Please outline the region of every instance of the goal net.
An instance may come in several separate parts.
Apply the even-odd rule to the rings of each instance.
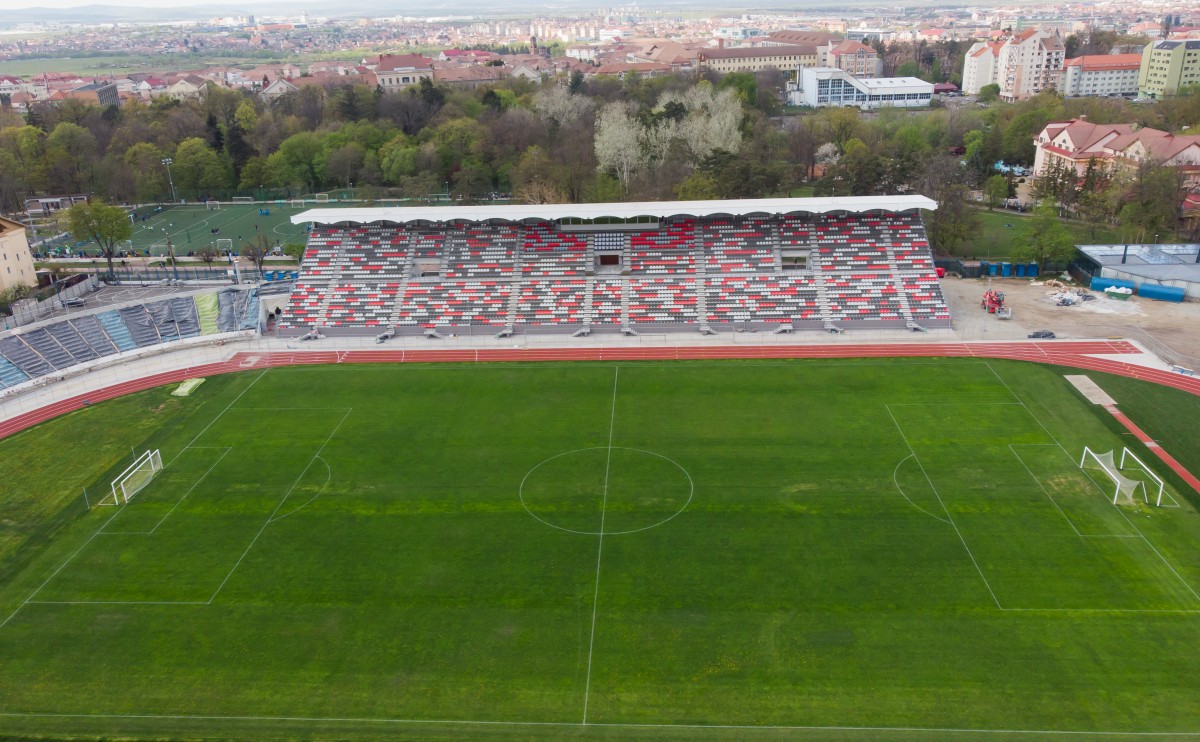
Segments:
[[[233,239],[226,239],[222,238],[216,240],[215,246],[218,253],[223,256],[233,251]]]
[[[112,495],[114,504],[128,503],[136,494],[146,486],[163,467],[160,451],[156,449],[147,451],[140,456],[123,472],[112,483]]]
[[[221,202],[217,201],[206,201],[205,204],[207,210],[221,210]]]
[[[1102,453],[1093,452],[1090,448],[1085,447],[1080,463],[1080,468],[1086,471],[1100,471],[1113,485],[1113,504],[1124,505],[1134,505],[1136,492],[1140,489],[1144,501],[1148,502],[1147,492],[1143,482],[1139,480],[1126,477],[1121,472],[1121,467],[1116,463],[1113,451]],[[1123,452],[1122,461],[1125,457]]]
[[[328,193],[314,193],[313,198],[314,202],[319,203],[330,203],[330,198]]]
[[[230,199],[232,203],[250,204],[256,203],[254,197],[250,196],[234,196]]]
[[[1119,468],[1123,470],[1136,468],[1148,477],[1151,481],[1151,486],[1157,490],[1155,497],[1156,499],[1155,506],[1162,506],[1165,488],[1165,483],[1163,479],[1156,474],[1135,454],[1127,448],[1123,448],[1119,464]],[[1147,482],[1141,482],[1144,491],[1148,496]],[[1127,465],[1127,459],[1131,459],[1138,466]]]
[[[289,206],[297,208],[303,208],[305,205],[305,201],[302,199],[292,199]]]

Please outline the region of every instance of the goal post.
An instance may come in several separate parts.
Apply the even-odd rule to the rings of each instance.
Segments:
[[[255,198],[251,196],[234,196],[230,199],[232,203],[241,204],[251,204],[255,203]]]
[[[305,204],[306,203],[304,199],[292,199],[290,202],[290,206],[294,208],[304,208]]]
[[[1121,467],[1116,463],[1113,451],[1102,453],[1097,453],[1085,446],[1079,465],[1080,469],[1102,471],[1113,485],[1113,492],[1112,504],[1117,505],[1135,505],[1134,496],[1140,487],[1144,501],[1148,502],[1148,496],[1144,483],[1139,480],[1128,478],[1121,474]]]
[[[219,254],[223,256],[233,251],[233,239],[220,238],[215,241],[215,248]]]
[[[163,467],[161,456],[159,449],[146,451],[112,482],[112,496],[114,504],[128,503],[138,492],[146,486]]]
[[[1127,458],[1131,458],[1137,464],[1137,468],[1152,480],[1153,484],[1156,485],[1155,505],[1161,507],[1165,489],[1165,483],[1163,479],[1156,474],[1135,454],[1126,447],[1123,447],[1119,467],[1122,470],[1128,468],[1126,465]],[[1146,489],[1144,481],[1142,489]]]
[[[328,193],[313,193],[313,199],[315,203],[330,203],[330,198]]]

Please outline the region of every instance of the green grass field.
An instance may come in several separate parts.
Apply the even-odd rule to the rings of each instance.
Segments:
[[[1119,508],[1074,465],[1084,444],[1101,451],[1133,443],[1061,378],[1065,370],[1009,361],[940,360],[306,367],[211,378],[185,400],[159,389],[98,405],[0,441],[0,464],[7,481],[0,514],[0,735],[170,737],[507,737],[960,739],[959,730],[1026,730],[1018,739],[1055,738],[1057,733],[1200,731],[1200,557],[1195,506],[1172,485],[1169,508]],[[1196,466],[1197,450],[1196,397],[1096,374],[1150,435],[1163,434],[1185,465]],[[82,487],[95,499],[137,450],[160,448],[167,468],[126,506],[83,508]]]
[[[1010,257],[1013,249],[1020,238],[1022,225],[1029,215],[1002,210],[994,211],[979,209],[977,213],[980,223],[980,232],[968,245],[959,251],[977,259],[1000,259]],[[1072,221],[1064,221],[1065,226],[1078,244],[1115,244],[1121,242],[1121,238],[1115,230],[1105,227],[1096,227]]]

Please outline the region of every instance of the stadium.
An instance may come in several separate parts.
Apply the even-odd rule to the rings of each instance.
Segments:
[[[924,739],[1188,736],[1200,733],[1200,641],[1199,382],[1125,337],[989,342],[956,336],[919,213],[927,200],[904,196],[685,203],[308,209],[290,218],[309,240],[297,280],[276,286],[109,287],[88,295],[88,306],[0,334],[0,734],[44,738],[314,738]]]

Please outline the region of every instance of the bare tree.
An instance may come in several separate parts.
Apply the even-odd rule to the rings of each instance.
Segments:
[[[644,165],[645,159],[641,149],[638,123],[629,113],[627,106],[621,102],[614,102],[605,106],[601,111],[597,120],[594,143],[599,171],[614,173],[624,186],[628,185],[634,173]]]
[[[244,242],[240,251],[240,254],[251,260],[255,266],[261,281],[263,275],[263,266],[266,258],[270,253],[270,247],[269,240],[266,235],[259,234],[251,240]]]

